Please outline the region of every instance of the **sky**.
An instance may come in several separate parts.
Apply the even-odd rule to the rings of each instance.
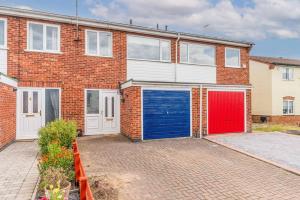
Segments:
[[[254,42],[255,44],[251,52],[252,55],[283,57],[300,59],[300,0],[79,0],[79,16],[116,22],[128,23],[131,18],[134,24],[150,27],[156,27],[157,23],[162,29],[166,24],[170,30],[193,33],[211,36],[222,37],[230,39]],[[0,5],[28,9],[48,11],[60,14],[71,15],[75,15],[75,10],[76,0],[0,0]]]

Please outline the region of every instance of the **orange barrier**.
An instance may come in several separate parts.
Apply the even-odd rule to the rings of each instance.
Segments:
[[[75,142],[73,142],[74,161],[75,171],[75,176],[76,182],[80,183],[79,184],[80,198],[80,200],[94,200],[85,172],[83,167],[82,162],[80,158],[80,154],[78,150],[78,145],[76,140]]]

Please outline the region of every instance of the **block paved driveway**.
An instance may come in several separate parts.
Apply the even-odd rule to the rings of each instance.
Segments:
[[[192,200],[199,199],[240,199],[299,199],[300,195],[300,178],[299,176],[232,150],[205,140],[195,139],[180,139],[153,141],[140,143],[132,143],[122,136],[108,136],[104,137],[85,137],[79,139],[79,149],[88,176],[100,175],[108,175],[119,188],[119,199],[125,200],[136,199]]]
[[[261,133],[239,134],[234,134],[212,135],[205,138],[215,142],[232,148],[239,151],[245,152],[257,157],[271,162],[277,165],[285,168],[290,169],[300,174],[300,136],[298,135],[287,134],[285,133],[273,132],[275,133]]]
[[[37,143],[36,141],[28,141],[24,142],[16,142],[12,144],[0,152],[0,200],[30,200],[34,191],[39,176],[38,172],[37,163],[36,157],[38,152]]]

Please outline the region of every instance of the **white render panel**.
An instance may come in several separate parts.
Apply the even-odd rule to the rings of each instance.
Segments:
[[[181,82],[200,83],[216,83],[216,67],[214,66],[203,66],[195,65],[181,64],[177,64],[177,82]]]
[[[165,81],[174,82],[175,80],[175,64],[173,63],[154,62],[148,61],[128,60],[127,60],[127,80],[132,79],[136,80],[151,81]]]
[[[216,66],[206,66],[183,64],[177,64],[177,66],[173,63],[156,62],[146,61],[131,60],[127,60],[127,80],[134,79],[132,80],[149,81],[175,82],[201,83],[216,83]],[[175,68],[177,72],[175,76]]]
[[[5,49],[0,49],[0,72],[6,75],[7,75],[7,50]]]

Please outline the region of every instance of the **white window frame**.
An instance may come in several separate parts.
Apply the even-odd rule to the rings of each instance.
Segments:
[[[288,69],[289,70],[288,77],[289,78],[285,79],[283,77],[284,72],[285,73],[285,71],[282,71],[281,75],[282,79],[282,80],[287,81],[293,81],[294,79],[294,68],[292,67],[287,67],[283,66],[282,69],[283,70],[284,70]],[[292,76],[289,75],[292,74]]]
[[[127,59],[130,60],[136,60],[145,61],[158,62],[171,63],[172,57],[171,58],[172,45],[171,40],[158,38],[152,37],[143,36],[137,35],[127,34],[127,41],[128,41],[128,37],[134,37],[145,38],[149,39],[158,40],[159,42],[159,47],[160,53],[159,51],[160,58],[159,60],[147,59],[131,58],[128,56],[128,42],[127,43]],[[171,59],[167,60],[162,60],[162,50],[161,41],[168,42],[170,45],[169,58]]]
[[[89,29],[85,29],[85,55],[90,56],[105,57],[112,58],[113,56],[113,33],[108,31],[101,31]],[[111,37],[111,55],[105,56],[107,55],[101,55],[100,53],[100,49],[99,45],[100,45],[99,33],[109,33]],[[88,50],[89,45],[88,44],[88,39],[87,34],[88,32],[92,32],[97,33],[97,53],[95,54],[89,53]]]
[[[284,104],[285,101],[288,102],[287,106],[288,104],[287,109],[288,113],[283,113],[283,115],[294,115],[295,111],[295,103],[294,102],[296,101],[292,100],[286,99],[288,100],[283,100],[282,108],[282,112],[283,112]],[[293,108],[292,113],[289,113],[289,109],[290,105],[289,102],[293,102]]]
[[[203,44],[188,42],[180,42],[180,45],[185,44],[187,45],[187,62],[182,62],[181,60],[181,56],[178,57],[180,57],[180,63],[185,64],[195,65],[204,66],[214,66],[215,68],[216,64],[216,46],[213,45]],[[210,65],[212,64],[205,64],[193,63],[188,60],[190,60],[189,51],[189,45],[196,45],[204,47],[212,47],[214,50],[214,64]],[[179,46],[180,55],[181,55],[181,49],[180,47],[182,46]]]
[[[237,48],[227,47],[225,47],[225,67],[234,68],[241,68],[241,49]],[[227,50],[229,50],[229,49],[233,50],[237,50],[239,53],[239,65],[236,66],[232,65],[228,65],[227,62]]]
[[[44,23],[36,22],[32,21],[28,21],[27,24],[27,47],[26,51],[37,52],[54,53],[61,53],[61,32],[60,25]],[[30,33],[29,35],[30,28],[30,24],[42,25],[43,27],[43,50],[37,50],[31,49],[30,44]],[[46,48],[47,40],[47,36],[46,27],[53,27],[58,29],[58,42],[57,40],[58,49],[56,50],[47,50]]]
[[[0,21],[4,21],[4,45],[0,45],[0,49],[7,49],[7,19],[5,18],[0,18]]]

